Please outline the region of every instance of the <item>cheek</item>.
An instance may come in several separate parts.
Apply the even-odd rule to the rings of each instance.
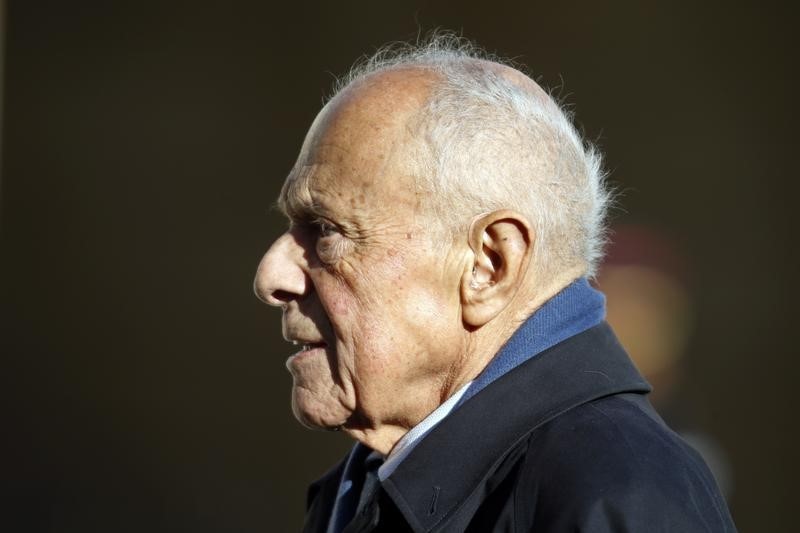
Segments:
[[[451,334],[460,324],[460,316],[449,303],[445,295],[430,287],[407,282],[394,294],[390,290],[373,311],[357,317],[356,321],[359,362],[363,370],[398,377],[430,370],[430,365],[439,366],[437,360],[443,345],[451,342]]]
[[[404,303],[404,315],[411,321],[420,324],[429,324],[438,323],[444,320],[448,320],[454,306],[449,303],[445,295],[435,291],[427,290],[427,288],[412,288],[407,291],[407,298]]]
[[[373,262],[368,269],[355,269],[348,263],[346,269],[334,276],[318,280],[317,288],[336,335],[353,353],[362,369],[381,370],[388,360],[404,350],[426,351],[442,327],[460,323],[458,316],[459,303],[457,290],[448,291],[442,280],[428,269],[418,269],[419,258],[392,249],[384,252],[380,262]],[[347,366],[347,361],[340,361]]]
[[[320,272],[314,277],[313,281],[314,289],[325,313],[333,324],[340,323],[349,319],[348,317],[353,313],[358,301],[352,292],[351,288],[345,282],[340,275],[335,275],[328,272]]]
[[[331,316],[333,320],[346,321],[352,312],[355,303],[354,299],[348,297],[344,295],[338,295],[331,298],[328,307],[329,316]]]
[[[437,326],[453,323],[457,316],[460,308],[460,301],[457,287],[451,287],[431,268],[419,268],[420,258],[404,256],[399,254],[392,256],[384,263],[366,288],[372,301],[372,306],[377,309],[385,322],[383,327],[402,330],[403,335],[414,338],[426,336],[420,333],[435,331]]]

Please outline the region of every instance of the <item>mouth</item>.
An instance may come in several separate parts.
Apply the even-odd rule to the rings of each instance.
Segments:
[[[307,342],[295,340],[291,340],[293,344],[301,347],[300,351],[293,354],[287,359],[286,364],[287,368],[294,374],[293,370],[305,360],[316,357],[314,354],[324,354],[328,345],[324,342]]]
[[[323,350],[328,346],[326,342],[322,341],[317,341],[313,342],[302,340],[292,340],[292,344],[296,346],[300,346],[300,351],[294,354],[291,359],[304,356],[304,355]]]
[[[301,346],[301,351],[303,352],[310,351],[317,348],[323,348],[327,347],[327,343],[322,341],[318,342],[305,342],[297,340],[293,340],[292,343],[297,346]]]

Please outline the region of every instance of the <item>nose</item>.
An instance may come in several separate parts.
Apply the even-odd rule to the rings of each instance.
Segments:
[[[254,291],[257,297],[266,304],[280,307],[306,293],[309,282],[306,272],[303,267],[304,263],[303,250],[295,237],[288,231],[277,239],[271,246],[263,257],[257,269],[254,284]]]

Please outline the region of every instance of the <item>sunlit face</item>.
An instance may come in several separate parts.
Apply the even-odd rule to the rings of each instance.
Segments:
[[[302,348],[286,362],[294,379],[293,409],[300,422],[313,427],[367,427],[385,423],[413,424],[420,411],[430,411],[442,399],[421,397],[416,391],[441,389],[464,344],[458,289],[462,266],[447,246],[432,243],[431,224],[420,211],[413,179],[406,173],[404,144],[407,140],[406,118],[415,103],[389,97],[379,83],[357,91],[352,89],[326,106],[310,130],[296,166],[284,185],[280,200],[291,226],[270,248],[260,263],[255,282],[257,293],[265,302],[283,307],[283,336]]]

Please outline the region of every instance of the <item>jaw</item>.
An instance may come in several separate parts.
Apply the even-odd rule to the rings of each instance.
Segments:
[[[385,456],[387,456],[398,441],[408,432],[410,428],[404,426],[394,425],[382,425],[375,428],[369,428],[353,426],[351,420],[341,428],[344,432],[354,439]]]
[[[301,424],[311,429],[320,429],[335,430],[343,426],[351,416],[352,412],[330,395],[320,394],[320,391],[310,390],[295,383],[292,392],[292,407],[294,415]]]
[[[287,367],[293,377],[292,406],[295,417],[305,426],[314,429],[334,429],[340,427],[351,417],[353,410],[353,402],[349,401],[341,382],[333,371],[335,359],[334,350],[331,346],[318,346],[303,350],[288,359]]]

